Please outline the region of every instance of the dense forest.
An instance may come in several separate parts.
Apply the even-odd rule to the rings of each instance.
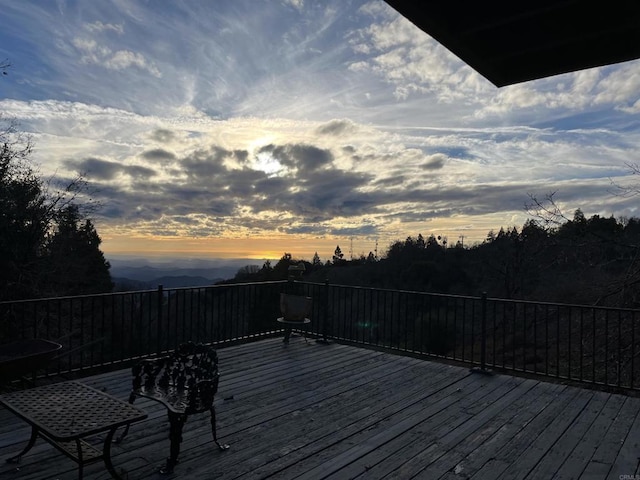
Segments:
[[[640,303],[640,220],[636,218],[627,219],[605,218],[595,215],[587,219],[580,209],[571,218],[552,224],[541,219],[529,219],[521,228],[511,227],[489,232],[484,241],[471,247],[466,247],[459,243],[452,246],[447,244],[446,239],[433,235],[426,238],[420,234],[392,243],[380,259],[371,253],[352,260],[345,260],[339,244],[331,260],[323,264],[316,254],[311,262],[294,258],[287,253],[273,266],[268,262],[261,267],[249,266],[239,270],[232,282],[242,282],[287,279],[290,265],[304,264],[305,268],[303,279],[307,281],[386,288],[466,295],[478,295],[485,291],[490,297],[596,305],[604,305],[637,308]]]
[[[88,216],[94,206],[82,196],[88,185],[81,177],[70,179],[43,179],[29,160],[32,147],[30,139],[17,130],[15,123],[5,121],[0,128],[0,301],[108,292],[112,289],[109,265],[99,247],[101,240],[92,222]]]

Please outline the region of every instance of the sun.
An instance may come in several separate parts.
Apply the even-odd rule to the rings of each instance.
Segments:
[[[254,156],[253,169],[262,171],[270,177],[280,176],[285,172],[285,167],[275,158],[268,152],[261,152]]]

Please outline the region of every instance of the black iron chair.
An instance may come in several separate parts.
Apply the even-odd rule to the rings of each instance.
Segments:
[[[283,325],[285,329],[285,334],[283,340],[284,343],[288,343],[292,333],[293,328],[299,329],[302,333],[304,340],[308,343],[306,336],[305,331],[311,322],[310,318],[312,307],[312,298],[304,296],[280,293],[280,309],[282,317],[277,318],[277,322]]]
[[[217,392],[219,379],[217,352],[214,349],[206,345],[189,342],[180,345],[175,351],[166,356],[143,360],[133,367],[133,387],[128,402],[133,403],[137,396],[148,398],[159,402],[167,408],[170,425],[170,453],[165,466],[161,469],[161,473],[171,473],[178,462],[183,427],[189,415],[210,411],[213,440],[221,451],[226,450],[229,446],[218,442],[216,430],[216,417],[214,405],[214,397]],[[118,441],[121,441],[128,432],[128,425]]]

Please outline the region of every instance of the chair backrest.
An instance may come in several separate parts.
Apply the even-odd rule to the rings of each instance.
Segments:
[[[280,293],[280,309],[284,319],[288,321],[301,322],[310,317],[312,306],[312,298],[310,297]]]
[[[154,398],[178,410],[184,410],[187,414],[205,410],[211,407],[214,397],[217,392],[219,379],[217,352],[211,346],[190,342],[182,344],[167,356],[144,360],[132,368],[133,378],[133,391],[141,395]],[[171,400],[177,393],[176,399],[180,398],[180,405],[173,405]],[[187,402],[183,404],[185,397]]]

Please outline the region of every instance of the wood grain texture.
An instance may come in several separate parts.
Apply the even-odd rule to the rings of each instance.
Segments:
[[[157,472],[169,453],[167,411],[155,402],[139,398],[135,405],[148,412],[148,419],[133,425],[124,442],[113,447],[113,465],[131,480],[168,478],[236,480],[279,479],[446,479],[481,479],[616,478],[637,473],[640,444],[640,399],[504,375],[484,376],[464,368],[345,345],[292,342],[286,346],[279,338],[219,349],[220,384],[216,402],[219,439],[232,447],[220,453],[212,440],[208,414],[190,416],[184,431],[180,461],[172,475],[162,476]],[[0,462],[0,477],[20,480],[77,479],[76,465],[44,442],[39,442],[23,459],[18,472],[10,465]],[[9,412],[0,409],[0,459],[18,452],[30,436],[28,427]],[[131,387],[131,372],[124,370],[86,378],[82,381],[126,401]],[[101,464],[87,466],[85,479],[109,479]]]

